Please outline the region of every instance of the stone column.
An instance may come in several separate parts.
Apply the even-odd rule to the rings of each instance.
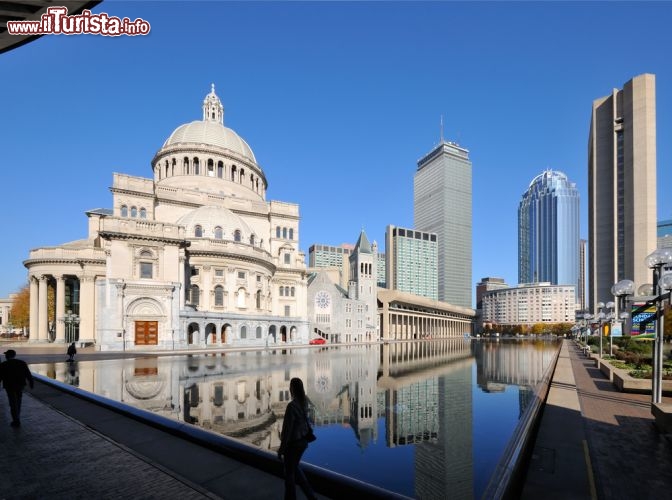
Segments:
[[[47,300],[48,296],[47,287],[47,275],[43,275],[39,277],[39,288],[38,295],[39,293],[38,308],[38,323],[37,342],[48,342],[48,304]]]
[[[38,310],[39,306],[38,297],[39,297],[38,284],[36,277],[30,276],[29,280],[30,282],[30,304],[29,327],[29,342],[35,342],[38,340],[39,322]]]
[[[79,315],[80,319],[79,328],[79,342],[95,342],[95,289],[94,282],[95,278],[90,276],[79,276],[80,286],[80,302]]]
[[[65,314],[65,282],[63,276],[57,276],[56,279],[56,327],[56,334],[55,343],[65,343],[65,324],[63,319]]]

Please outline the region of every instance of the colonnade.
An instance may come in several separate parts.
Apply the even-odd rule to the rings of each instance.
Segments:
[[[55,284],[55,343],[65,343],[65,292],[66,286],[65,281],[67,277],[73,277],[79,281],[79,320],[80,340],[94,340],[95,276],[60,275],[42,274],[42,275],[29,275],[30,291],[30,313],[29,320],[30,342],[49,342],[49,320],[48,287],[50,278]]]
[[[463,337],[465,333],[471,333],[471,321],[468,319],[462,319],[445,316],[437,316],[416,311],[406,310],[398,310],[390,309],[388,312],[389,315],[388,322],[389,331],[385,337],[391,340],[409,340],[425,338],[440,338]]]

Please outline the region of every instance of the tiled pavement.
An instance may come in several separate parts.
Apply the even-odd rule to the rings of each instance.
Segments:
[[[672,499],[672,443],[656,430],[651,412],[651,396],[617,392],[613,385],[595,366],[595,361],[584,356],[574,342],[566,340],[562,348],[541,422],[522,497],[526,499],[544,498],[565,499]],[[663,402],[672,402],[671,398],[665,397]]]

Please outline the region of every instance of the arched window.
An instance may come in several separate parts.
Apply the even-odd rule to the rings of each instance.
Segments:
[[[123,217],[128,217],[128,208],[126,205],[122,205],[120,211],[120,216]]]
[[[199,160],[196,156],[193,160],[193,171],[194,175],[200,175],[200,165]]]
[[[171,171],[171,175],[173,176],[175,175],[175,171],[176,161],[174,157],[172,160]]]
[[[276,229],[276,238],[280,238],[281,236],[281,230],[280,226],[277,226]]]
[[[241,326],[240,331],[240,338],[242,339],[246,339],[247,333],[247,331],[246,326]]]
[[[239,180],[240,184],[243,184],[245,177],[245,172],[243,168],[241,168],[240,171],[240,178]]]
[[[238,308],[245,308],[246,306],[246,292],[244,288],[240,288],[237,293],[237,297],[236,304]]]
[[[290,292],[290,294],[293,298],[295,295],[295,287],[291,287]]]
[[[293,228],[289,228],[289,239],[292,240],[293,240],[293,232],[294,234]]]
[[[234,181],[236,180],[237,170],[237,169],[236,165],[232,165],[231,172],[231,180]]]
[[[212,159],[208,159],[207,166],[207,174],[209,177],[213,177],[215,176],[214,163]]]
[[[194,236],[199,238],[203,236],[203,231],[201,226],[200,225],[196,225],[194,229]]]
[[[146,219],[147,215],[146,209],[143,207],[141,207],[140,210],[140,218],[142,219]]]
[[[261,326],[258,326],[256,329],[256,337],[257,339],[261,339],[262,335],[262,330]]]
[[[166,160],[165,165],[165,177],[167,178],[169,175],[169,165],[168,160]]]
[[[224,166],[222,161],[220,161],[218,162],[217,173],[217,177],[219,178],[223,178]]]
[[[215,239],[222,239],[223,237],[223,231],[221,227],[220,226],[216,226],[214,230],[214,235]]]
[[[199,287],[196,285],[192,285],[191,288],[191,292],[190,301],[192,305],[197,306],[199,305],[199,301],[200,291]]]
[[[234,241],[236,242],[240,242],[241,240],[241,231],[239,230],[235,230],[234,233]]]
[[[183,161],[183,173],[187,175],[189,175],[190,171],[189,160],[186,156]]]
[[[261,290],[257,290],[256,295],[256,307],[257,309],[261,309]]]
[[[285,226],[282,231],[282,235],[283,239],[287,239],[287,229]]]
[[[137,217],[137,207],[133,206],[131,208],[130,214],[133,218]]]
[[[255,237],[253,233],[250,237],[250,245],[254,246],[255,242]]]
[[[290,289],[289,287],[285,287],[285,296],[290,296]]]
[[[224,300],[224,291],[222,286],[216,286],[214,290],[215,307],[216,306],[223,306]]]

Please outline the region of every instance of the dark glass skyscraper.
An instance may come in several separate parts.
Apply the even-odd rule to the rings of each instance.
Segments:
[[[528,189],[523,195],[518,211],[519,257],[519,283],[549,282],[555,285],[579,285],[579,193],[575,183],[569,181],[566,175],[560,171],[547,170],[533,179]]]

